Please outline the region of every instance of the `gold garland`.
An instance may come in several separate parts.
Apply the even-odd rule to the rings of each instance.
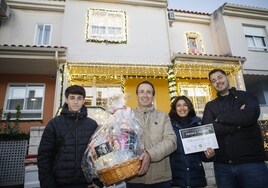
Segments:
[[[168,82],[169,94],[171,102],[176,98],[177,94],[177,88],[176,83],[174,70],[174,66],[173,65],[169,65],[171,66],[168,66],[167,70],[168,74]]]
[[[125,77],[123,76],[121,76],[121,81],[120,79],[121,83],[120,81],[121,85],[121,89],[122,93],[125,93]]]
[[[60,93],[60,97],[59,106],[55,115],[56,117],[60,112],[62,107],[62,103],[63,99],[62,101],[63,94],[63,90],[64,78],[65,64],[64,66],[63,64],[62,69],[60,69],[61,77],[61,84]]]

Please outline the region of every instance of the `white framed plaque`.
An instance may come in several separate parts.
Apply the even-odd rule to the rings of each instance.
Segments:
[[[208,124],[200,126],[190,128],[182,129],[179,131],[183,146],[185,154],[187,154],[199,152],[207,150],[207,148],[212,147],[210,148],[216,149],[218,148],[218,144],[213,126],[212,124]]]

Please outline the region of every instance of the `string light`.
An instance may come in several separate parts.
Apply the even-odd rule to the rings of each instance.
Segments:
[[[75,62],[68,62],[68,78],[69,82],[90,82],[93,76],[98,79],[116,79],[120,80],[122,75],[126,79],[135,77],[136,78],[144,79],[151,78],[157,78],[161,79],[167,77],[167,72],[166,70],[167,66],[163,64],[146,64],[124,63],[118,63],[114,64],[110,63],[95,63],[87,62],[89,63],[79,62],[81,63]]]
[[[193,62],[188,62],[176,61],[174,68],[175,68],[177,73],[176,76],[177,77],[183,77],[181,78],[187,77],[191,79],[196,78],[208,78],[208,72],[214,69],[222,69],[229,75],[233,76],[237,74],[240,69],[241,71],[241,67],[240,65],[228,64],[217,64],[213,63]]]
[[[127,42],[127,21],[126,12],[124,11],[113,10],[103,9],[92,9],[94,8],[87,10],[87,15],[86,30],[85,35],[86,33],[86,41],[91,42],[103,43],[122,44],[122,43],[126,44]],[[109,22],[109,26],[108,28],[108,24]]]
[[[174,70],[174,65],[171,65],[167,67],[168,75],[168,81],[169,94],[171,102],[176,98],[177,94],[177,89]]]
[[[201,34],[197,32],[187,32],[185,33],[187,40],[187,45],[185,46],[189,47],[186,49],[188,49],[188,53],[191,54],[201,54],[205,53],[204,46],[201,36]],[[190,40],[193,39],[194,39],[196,43],[194,46],[197,48],[195,49],[194,50],[192,46],[190,46]]]
[[[63,91],[64,77],[65,65],[66,64],[62,65],[62,69],[60,70],[61,76],[61,83],[60,94],[60,98],[59,105],[57,111],[55,115],[57,116],[60,112],[62,107],[62,103],[63,99],[62,101]]]
[[[124,76],[119,77],[121,78],[121,89],[122,93],[125,93],[125,80]]]
[[[264,148],[267,153],[268,151],[268,120],[262,120],[258,121],[258,122],[261,128],[264,140]]]
[[[69,84],[77,84],[88,85],[92,84],[93,80],[98,80],[99,83],[101,79],[102,80],[117,80],[121,85],[122,92],[124,91],[126,79],[147,79],[151,78],[156,79],[167,79],[170,99],[172,102],[178,94],[178,87],[176,81],[185,81],[192,85],[191,79],[192,80],[196,79],[196,82],[200,82],[201,79],[208,80],[208,72],[215,68],[222,69],[229,75],[238,79],[238,84],[242,83],[240,75],[237,75],[241,69],[240,65],[218,63],[192,62],[179,61],[175,60],[174,64],[160,63],[157,64],[143,63],[138,64],[134,62],[116,62],[118,63],[110,62],[104,62],[100,61],[96,62],[67,62],[67,76]],[[209,96],[210,98],[213,96]]]

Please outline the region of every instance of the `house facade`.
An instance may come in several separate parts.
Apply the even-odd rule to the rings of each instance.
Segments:
[[[243,74],[246,90],[253,92],[258,97],[262,113],[259,119],[268,119],[268,88],[267,84],[268,78],[268,37],[268,10],[263,8],[251,7],[228,4],[225,4],[213,13],[213,19],[215,23],[215,33],[222,33],[218,39],[224,48],[219,51],[223,54],[228,54],[232,55],[239,54],[239,56],[246,57],[246,61],[243,66]]]
[[[84,85],[87,93],[86,102],[90,113],[95,119],[98,111],[107,108],[109,96],[120,93],[127,93],[131,95],[127,105],[134,108],[137,104],[135,94],[136,85],[143,80],[149,80],[155,85],[156,91],[155,107],[168,113],[170,106],[170,101],[177,95],[187,95],[193,102],[198,115],[202,116],[204,105],[217,95],[211,86],[207,76],[209,71],[215,68],[222,68],[227,72],[231,81],[231,85],[243,90],[248,89],[256,93],[261,100],[262,107],[266,108],[267,102],[267,89],[264,83],[250,85],[252,76],[265,79],[267,75],[267,67],[265,63],[267,55],[267,34],[260,39],[259,32],[267,33],[267,9],[261,9],[261,16],[257,13],[260,9],[235,5],[225,4],[212,14],[167,9],[168,0],[124,0],[119,2],[115,0],[96,0],[92,1],[78,0],[5,0],[9,9],[1,15],[0,40],[0,106],[3,110],[3,118],[10,112],[14,114],[18,103],[22,110],[22,129],[27,131],[33,126],[45,126],[51,118],[58,114],[64,102],[64,91],[67,86],[74,84]],[[251,49],[256,39],[258,48],[263,38],[262,50]],[[255,35],[249,35],[253,24],[258,28]]]

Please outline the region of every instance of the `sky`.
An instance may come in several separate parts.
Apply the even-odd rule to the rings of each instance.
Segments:
[[[268,0],[191,0],[168,0],[168,8],[173,9],[177,9],[182,10],[199,12],[208,13],[212,13],[226,2],[228,3],[241,5],[257,7],[264,8],[268,9]]]

